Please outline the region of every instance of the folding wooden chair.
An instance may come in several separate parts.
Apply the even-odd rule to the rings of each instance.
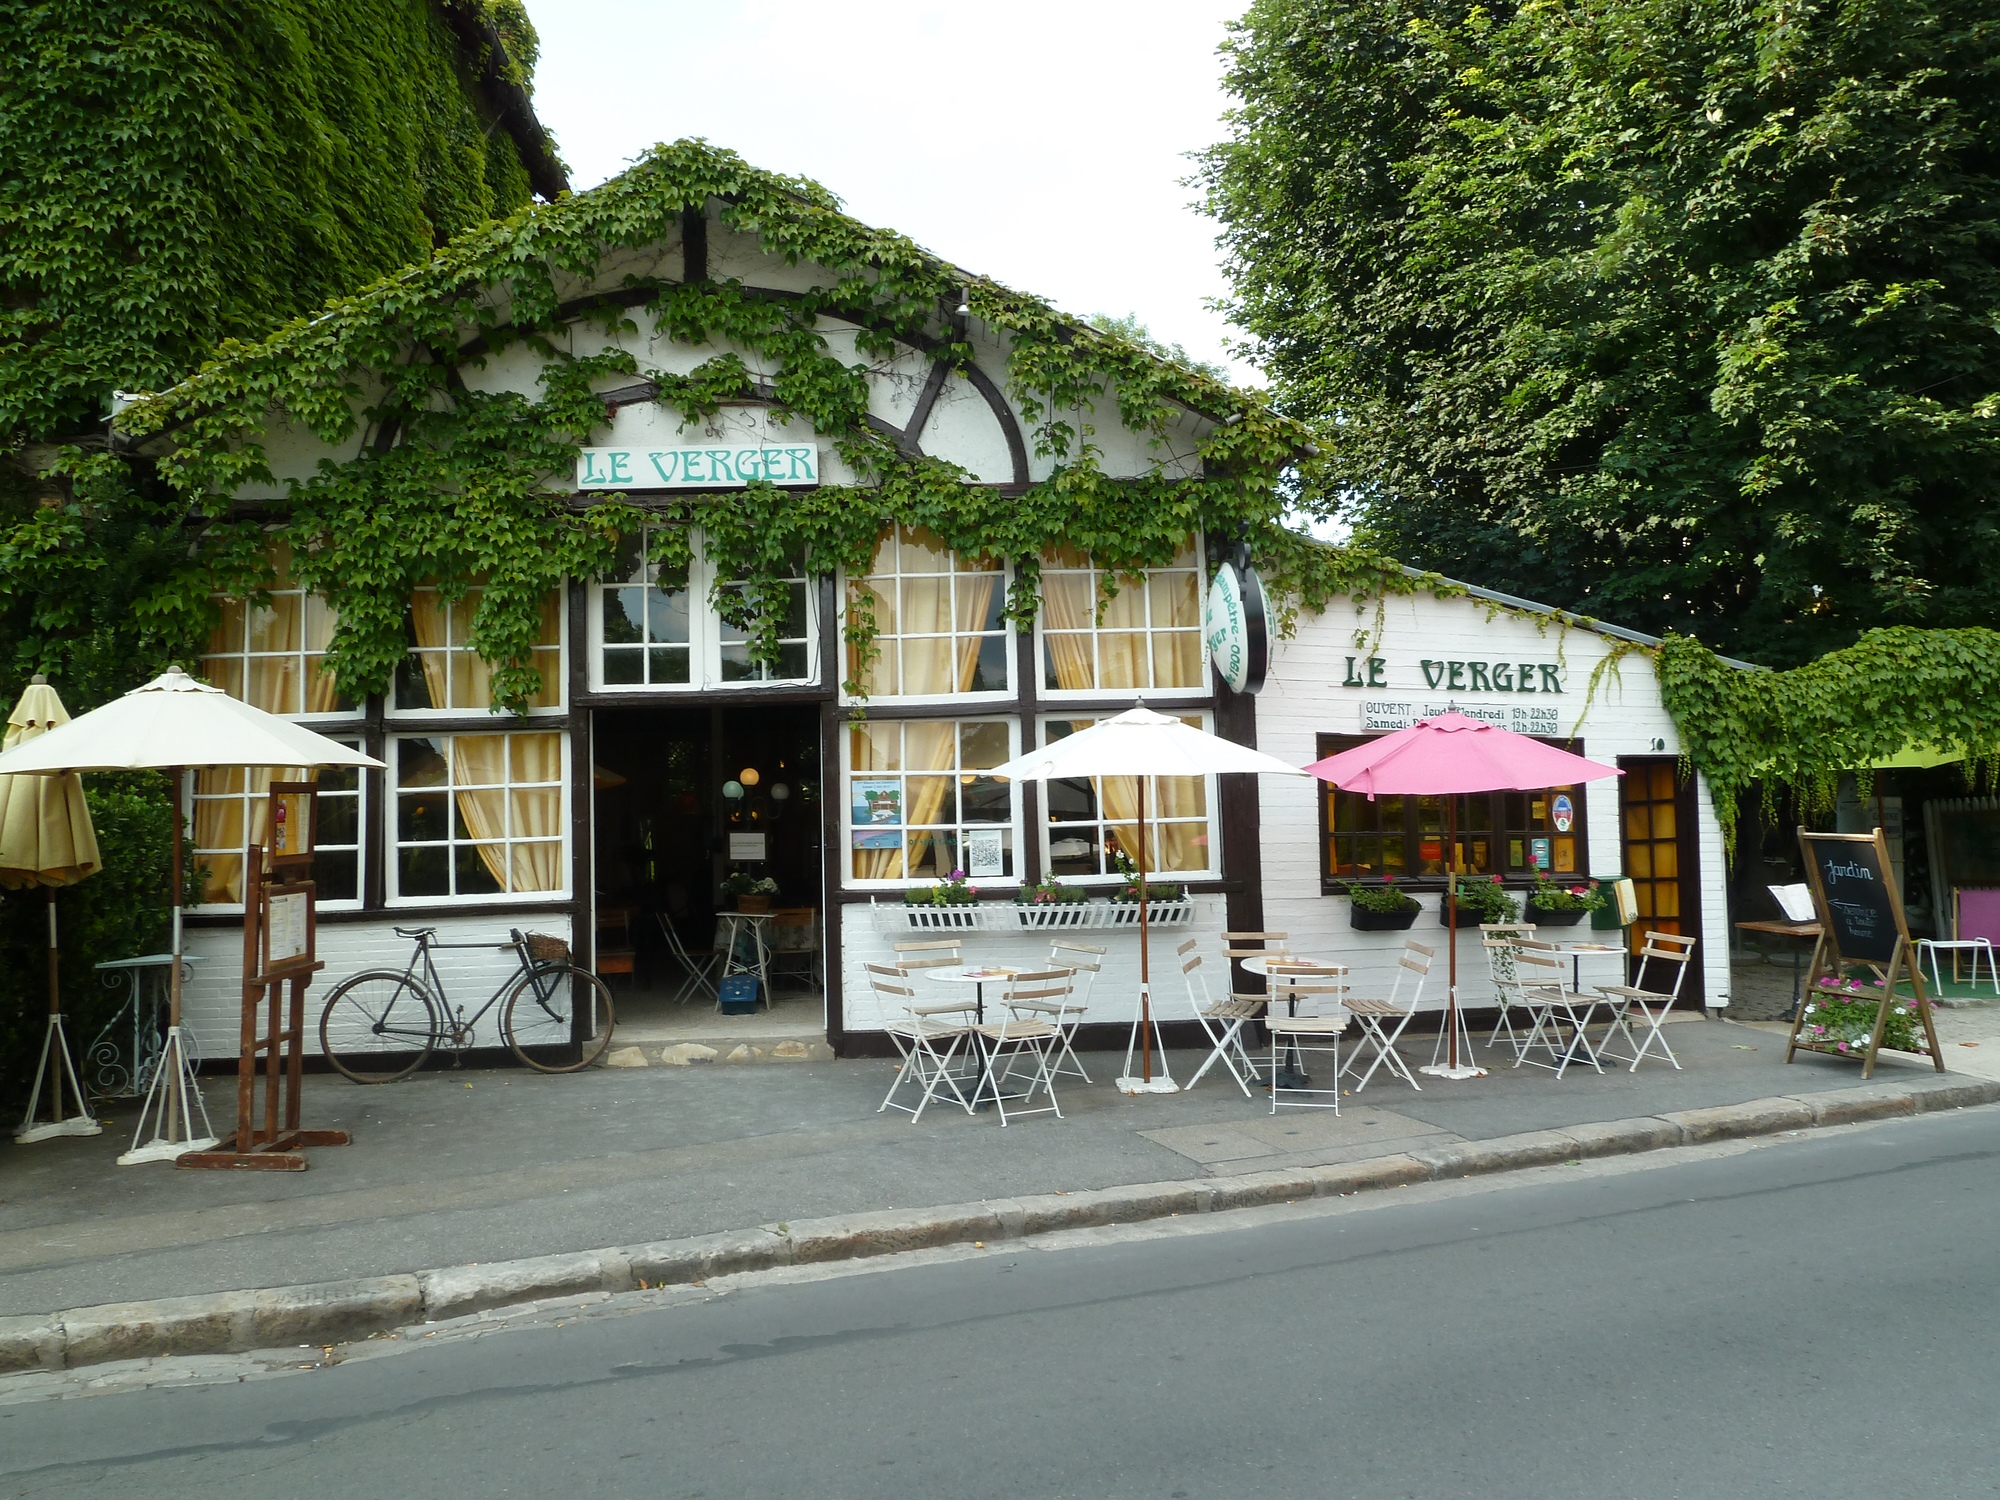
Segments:
[[[1063,1004],[1070,992],[1071,972],[1065,969],[1023,972],[1010,976],[1003,1000],[1007,1018],[973,1027],[984,1061],[973,1101],[992,1100],[1003,1128],[1008,1124],[1008,1100],[1016,1100],[1015,1116],[1048,1112],[1062,1118],[1054,1089],[1052,1065],[1062,1045],[1062,1030],[1052,1022],[1034,1016],[1042,1006]],[[1030,1056],[1034,1065],[1025,1092],[1009,1094],[1004,1086],[1013,1081],[1017,1064]],[[1038,1089],[1046,1092],[1048,1103],[1036,1108],[1031,1103]]]
[[[1050,972],[1060,972],[1069,976],[1067,993],[1061,998],[1021,1003],[1057,1027],[1062,1036],[1052,1072],[1075,1076],[1087,1083],[1093,1082],[1073,1050],[1074,1037],[1087,1009],[1087,1003],[1075,994],[1076,975],[1081,971],[1089,974],[1085,991],[1097,973],[1105,948],[1056,941],[1051,944]],[[1073,956],[1089,962],[1067,963],[1063,958]]]
[[[1524,938],[1515,941],[1515,960],[1520,978],[1519,994],[1533,1021],[1517,1053],[1515,1067],[1526,1063],[1551,1068],[1559,1079],[1578,1057],[1601,1075],[1603,1069],[1586,1034],[1597,1006],[1610,1004],[1602,994],[1585,994],[1566,988],[1562,981],[1566,966],[1555,946]],[[1528,1055],[1538,1047],[1548,1053],[1546,1061]],[[1561,1042],[1560,1032],[1565,1025],[1571,1030],[1567,1044]]]
[[[894,967],[863,963],[882,1011],[884,1028],[901,1055],[901,1065],[877,1112],[892,1108],[911,1114],[914,1124],[943,1087],[970,1114],[973,1106],[959,1087],[960,1077],[951,1067],[960,1045],[975,1046],[969,1021],[972,1005],[915,1006],[916,991],[908,976]],[[907,1082],[919,1086],[922,1095],[915,1105],[894,1103],[895,1095]]]
[[[1624,1062],[1627,1057],[1609,1051],[1613,1038],[1622,1033],[1629,1051],[1630,1071],[1634,1072],[1657,1041],[1660,1056],[1678,1070],[1680,1066],[1661,1029],[1682,990],[1697,942],[1695,938],[1649,931],[1642,947],[1636,985],[1601,985],[1596,988],[1608,998],[1612,1022],[1598,1054]],[[1649,965],[1665,965],[1672,983],[1661,988],[1657,967],[1649,974]],[[1635,1038],[1629,1022],[1635,1011],[1644,1027],[1644,1035]]]
[[[1177,947],[1191,1009],[1209,1038],[1212,1049],[1185,1087],[1191,1090],[1219,1060],[1248,1098],[1254,1097],[1249,1083],[1257,1077],[1257,1067],[1242,1040],[1245,1026],[1263,1015],[1267,997],[1227,995],[1219,1001],[1213,998],[1207,986],[1202,955],[1194,951],[1199,944],[1191,938]]]
[[[1531,924],[1480,924],[1480,930],[1498,1007],[1495,1025],[1489,1039],[1489,1048],[1497,1046],[1502,1030],[1507,1033],[1510,1048],[1518,1059],[1524,1033],[1517,1033],[1513,1025],[1512,1012],[1527,1009],[1520,995],[1520,983],[1513,957],[1515,940],[1532,938],[1536,928]]]
[[[1339,978],[1327,972],[1273,964],[1269,972],[1270,990],[1264,1024],[1270,1035],[1270,1091],[1272,1115],[1281,1107],[1329,1108],[1338,1113],[1340,1066],[1338,1042],[1350,1019],[1341,1002],[1346,987]],[[1331,1054],[1333,1086],[1327,1089],[1312,1089],[1303,1073],[1303,1055],[1311,1051]],[[1297,1082],[1282,1084],[1285,1059],[1294,1059]],[[1293,1013],[1300,1004],[1320,1013],[1301,1015]],[[1328,1103],[1314,1102],[1324,1096]]]
[[[896,956],[896,967],[906,972],[931,968],[963,966],[960,941],[955,939],[917,942],[900,942],[892,945]]]
[[[1361,1093],[1378,1069],[1386,1064],[1392,1075],[1401,1078],[1417,1091],[1421,1090],[1405,1060],[1393,1049],[1418,1007],[1435,949],[1408,939],[1400,959],[1389,999],[1347,998],[1343,1003],[1360,1032],[1346,1071],[1355,1072],[1364,1060],[1363,1046],[1372,1047],[1375,1055],[1353,1085],[1353,1093]],[[1414,974],[1414,990],[1406,1003],[1401,997],[1401,989]]]
[[[655,916],[670,954],[686,971],[687,976],[673,998],[676,1004],[682,1004],[705,991],[719,999],[718,989],[712,973],[720,957],[712,947],[702,950],[691,950],[685,945],[665,912],[656,912]]]

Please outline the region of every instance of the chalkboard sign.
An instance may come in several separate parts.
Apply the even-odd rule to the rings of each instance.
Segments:
[[[1846,960],[1885,963],[1895,956],[1898,940],[1904,936],[1900,899],[1886,870],[1881,848],[1872,837],[1804,835],[1803,839],[1826,923],[1841,956]]]

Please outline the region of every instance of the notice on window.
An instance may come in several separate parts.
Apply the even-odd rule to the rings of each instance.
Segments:
[[[267,964],[273,966],[304,957],[308,950],[308,895],[300,893],[272,896],[268,899],[265,926],[267,946]]]
[[[998,877],[1005,875],[1004,836],[1001,829],[967,831],[963,836],[964,868],[969,878]]]
[[[767,836],[763,831],[747,832],[732,832],[728,836],[728,857],[733,861],[763,861],[767,859]]]
[[[1548,871],[1551,866],[1551,840],[1545,837],[1538,837],[1530,840],[1530,847],[1532,867],[1537,870]]]
[[[854,778],[851,783],[851,816],[853,825],[858,829],[865,827],[900,827],[902,823],[902,786],[898,779]]]

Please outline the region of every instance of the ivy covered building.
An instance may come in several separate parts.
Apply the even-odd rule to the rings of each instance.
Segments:
[[[990,767],[1140,701],[1299,763],[1450,704],[1624,765],[1623,783],[1464,801],[1458,861],[1513,886],[1626,872],[1640,878],[1645,921],[1703,938],[1703,999],[1722,1004],[1728,986],[1721,830],[1703,782],[1681,775],[1652,642],[1313,542],[1280,524],[1282,473],[1312,453],[1305,433],[1245,394],[847,218],[814,183],[771,176],[700,143],[679,143],[597,190],[525,210],[259,344],[233,346],[199,373],[123,413],[114,441],[207,515],[199,551],[217,614],[200,670],[233,693],[381,756],[387,772],[322,784],[320,951],[331,979],[406,951],[394,928],[428,924],[463,942],[525,928],[565,935],[583,955],[634,957],[630,1021],[666,1010],[677,985],[666,938],[706,950],[730,875],[771,879],[793,935],[777,944],[836,1048],[870,1049],[883,1018],[859,968],[914,932],[904,897],[962,870],[988,900],[959,930],[973,959],[1045,955],[1050,935],[1015,916],[1013,893],[1046,882],[1115,897],[1135,841],[1132,784],[1003,783]],[[1439,802],[1363,802],[1312,784],[1160,783],[1149,865],[1189,894],[1170,916],[1209,946],[1220,929],[1284,928],[1301,950],[1377,950],[1385,966],[1405,935],[1350,931],[1345,883],[1402,876],[1434,906],[1446,865]],[[188,1018],[212,1053],[234,1048],[242,843],[263,836],[257,780],[198,775],[194,838],[205,888]],[[1232,694],[1208,664],[1201,606],[1218,559],[1246,544],[1275,600],[1281,638],[1261,696]],[[1113,902],[1072,935],[1110,948],[1090,1019],[1122,1024],[1132,1003],[1133,935]],[[483,993],[507,955],[454,953],[453,990]]]

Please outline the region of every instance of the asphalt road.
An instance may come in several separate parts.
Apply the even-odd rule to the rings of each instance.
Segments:
[[[1985,1496],[2000,1493],[1992,1428],[2000,1401],[1999,1112],[1985,1109],[1730,1150],[1573,1167],[1286,1210],[1111,1232],[1059,1247],[970,1252],[623,1301],[505,1331],[363,1348],[343,1365],[276,1375],[219,1361],[188,1385],[0,1403],[0,1493],[9,1496],[406,1496],[861,1497],[1423,1497]]]

